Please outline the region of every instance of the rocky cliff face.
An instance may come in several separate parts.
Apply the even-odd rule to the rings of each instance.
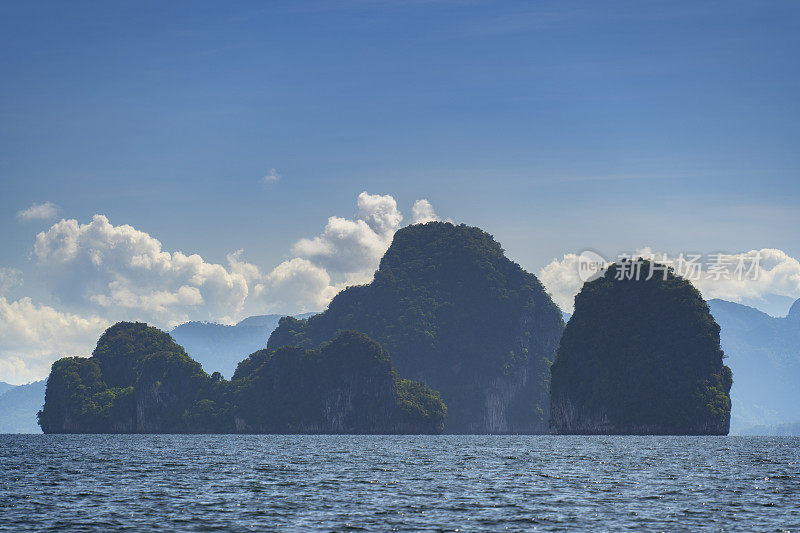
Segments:
[[[591,407],[577,402],[565,395],[559,395],[552,398],[551,419],[555,432],[563,434],[590,435],[727,435],[729,430],[729,417],[710,417],[702,419],[690,420],[679,424],[663,423],[659,421],[620,424],[609,415],[608,409],[601,407]]]
[[[575,312],[566,327],[552,371],[551,404],[551,425],[554,432],[568,434],[728,434],[730,422],[731,371],[723,364],[723,354],[720,348],[719,329],[698,291],[687,281],[669,272],[665,280],[661,273],[646,280],[650,263],[644,261],[640,278],[619,275],[630,270],[613,264],[603,277],[585,284],[575,301]]]
[[[306,320],[283,319],[270,338],[268,347],[293,346],[316,347],[332,338],[338,331],[349,329],[364,332],[387,349],[400,373],[440,391],[448,409],[445,431],[452,433],[547,433],[549,403],[548,394],[549,370],[563,327],[561,315],[537,279],[506,258],[501,247],[491,236],[477,228],[443,223],[429,223],[405,228],[397,232],[391,246],[381,261],[373,282],[365,286],[350,287],[335,297],[327,311]]]

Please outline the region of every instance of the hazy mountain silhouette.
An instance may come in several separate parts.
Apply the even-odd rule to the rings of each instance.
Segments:
[[[41,380],[26,385],[14,386],[3,383],[11,387],[0,395],[0,433],[42,433],[37,423],[36,414],[42,407],[44,399],[46,380]]]
[[[273,314],[248,317],[233,326],[204,322],[188,322],[173,329],[170,333],[174,340],[185,348],[195,360],[201,363],[204,370],[210,374],[217,371],[227,378],[232,376],[238,363],[248,355],[266,347],[269,336],[277,326],[280,318],[287,315]],[[297,315],[297,318],[305,318],[315,313]]]
[[[754,308],[718,299],[708,301],[713,315],[721,328],[721,345],[727,356],[726,363],[734,372],[734,382],[731,394],[733,404],[731,428],[732,433],[746,432],[751,433],[754,429],[746,429],[752,426],[762,426],[760,433],[770,432],[765,427],[784,425],[784,430],[800,421],[800,299],[795,302],[786,317],[776,318]]]

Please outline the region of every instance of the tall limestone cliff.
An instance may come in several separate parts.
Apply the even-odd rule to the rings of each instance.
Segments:
[[[551,424],[554,432],[566,434],[728,434],[731,404],[729,394],[732,382],[731,370],[724,365],[718,326],[700,294],[689,282],[668,270],[665,280],[663,267],[646,261],[614,264],[600,277],[585,284],[575,300],[575,312],[566,326],[552,371],[551,402]]]
[[[420,381],[440,392],[448,408],[445,431],[452,433],[542,433],[547,431],[549,404],[548,391],[549,371],[563,327],[561,314],[536,277],[505,257],[503,249],[489,234],[477,228],[438,222],[408,226],[398,231],[372,282],[368,285],[349,287],[334,298],[327,311],[304,320],[284,318],[270,337],[268,348],[274,349],[282,346],[317,347],[334,337],[341,329],[363,332],[386,348],[401,375]]]
[[[39,414],[39,423],[45,433],[231,433],[235,432],[286,433],[436,433],[441,431],[446,410],[438,394],[417,383],[402,379],[393,368],[387,353],[375,342],[358,333],[345,331],[319,350],[260,350],[240,363],[234,379],[226,382],[218,372],[210,376],[167,334],[146,324],[122,322],[103,333],[91,358],[69,357],[55,362],[47,382],[44,408]]]

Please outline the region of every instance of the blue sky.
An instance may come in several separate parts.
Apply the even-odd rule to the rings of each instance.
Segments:
[[[392,196],[409,223],[412,202],[425,197],[440,217],[482,227],[497,237],[512,257],[533,273],[565,254],[591,248],[609,255],[646,246],[662,251],[740,252],[771,247],[800,258],[800,149],[800,2],[427,2],[349,1],[345,2],[3,2],[0,9],[0,267],[21,271],[24,282],[8,294],[79,313],[84,311],[47,287],[33,253],[35,237],[62,217],[88,225],[96,213],[106,215],[113,226],[128,225],[161,241],[164,250],[200,254],[207,263],[226,264],[226,254],[242,248],[242,257],[265,272],[296,255],[293,242],[320,234],[330,216],[356,217],[356,197],[362,192]],[[43,201],[57,205],[57,217],[22,221],[16,213]],[[270,184],[261,180],[273,168],[282,178]]]

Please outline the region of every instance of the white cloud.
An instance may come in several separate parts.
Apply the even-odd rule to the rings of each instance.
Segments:
[[[26,209],[19,211],[16,216],[20,221],[43,220],[49,220],[55,217],[58,211],[58,207],[49,201],[47,201],[41,204],[34,203]]]
[[[268,174],[262,177],[262,182],[268,184],[276,182],[281,179],[281,175],[277,172],[275,168],[271,168]]]
[[[248,294],[247,274],[253,269],[239,260],[239,254],[229,256],[230,270],[219,264],[208,263],[199,255],[164,251],[160,241],[128,225],[113,226],[104,215],[95,215],[89,224],[80,224],[75,220],[63,220],[37,235],[34,247],[34,254],[52,292],[66,304],[78,307],[85,305],[94,311],[114,318],[144,320],[162,327],[170,327],[189,320],[216,320],[237,315]]]
[[[371,281],[382,257],[390,245],[395,233],[402,225],[403,217],[394,198],[389,195],[374,195],[363,191],[357,198],[357,215],[352,219],[335,216],[330,217],[323,231],[316,237],[299,239],[292,248],[293,258],[282,263],[257,284],[254,297],[271,309],[289,313],[323,309],[344,286],[367,283]],[[438,219],[428,200],[418,200],[412,208],[414,222]]]
[[[343,287],[337,287],[331,284],[331,279],[326,270],[303,258],[295,258],[283,262],[274,269],[259,283],[255,285],[254,295],[261,298],[267,306],[265,310],[293,314],[324,309],[330,301]]]
[[[574,298],[581,288],[584,282],[579,278],[578,263],[579,255],[570,253],[571,254],[565,254],[561,260],[555,259],[539,271],[538,277],[555,303],[563,310],[567,312],[572,312],[574,303]]]
[[[256,266],[242,260],[242,250],[227,255],[227,265],[209,263],[197,254],[187,255],[180,251],[165,251],[159,240],[129,225],[113,226],[105,216],[96,214],[87,225],[73,219],[61,220],[36,236],[33,253],[46,287],[65,309],[72,312],[97,314],[113,320],[142,320],[166,329],[189,320],[235,321],[243,311],[257,313],[269,310],[286,313],[322,309],[339,290],[348,285],[370,282],[395,233],[402,225],[403,217],[393,196],[362,193],[357,197],[357,215],[351,219],[335,216],[330,217],[323,231],[315,237],[300,239],[293,245],[290,258],[265,274]],[[414,221],[438,219],[428,200],[418,200],[412,208]]]
[[[400,228],[403,217],[397,207],[396,201],[389,195],[371,195],[363,191],[358,197],[358,213],[355,219],[347,219],[335,216],[330,217],[323,231],[319,236],[309,239],[299,239],[292,248],[292,252],[295,256],[306,259],[323,268],[334,276],[341,276],[350,283],[362,283],[370,280],[382,256],[388,248],[395,232]]]
[[[433,207],[427,199],[420,199],[415,202],[412,207],[412,224],[424,223],[441,220],[435,212]]]
[[[255,265],[246,262],[241,260],[244,251],[240,249],[235,252],[226,255],[229,266],[229,270],[232,274],[242,276],[249,284],[253,281],[260,279],[261,275],[259,268]]]
[[[30,298],[8,299],[7,291],[21,284],[22,273],[13,269],[0,270],[0,380],[21,382],[46,376],[52,361],[64,355],[87,355],[103,330],[117,320],[142,320],[166,329],[188,320],[207,320],[229,323],[237,321],[243,313],[256,314],[270,311],[290,314],[324,309],[333,297],[347,285],[369,282],[395,233],[402,226],[403,216],[392,196],[362,193],[357,198],[357,214],[351,219],[332,215],[319,236],[296,241],[289,258],[267,273],[242,259],[242,249],[227,255],[227,265],[208,263],[200,255],[165,250],[158,239],[129,225],[114,226],[104,215],[96,215],[85,225],[73,219],[61,220],[36,236],[32,255],[43,289],[49,291],[50,305],[36,305]],[[414,221],[432,220],[436,215],[429,203],[424,200],[415,203],[412,212]]]
[[[749,251],[742,254],[722,255],[722,261],[727,264],[730,275],[718,278],[708,275],[708,257],[703,258],[702,275],[691,281],[700,291],[705,299],[718,298],[735,302],[764,300],[773,294],[794,298],[800,298],[800,261],[777,249],[762,249]],[[540,279],[558,306],[565,311],[572,312],[574,297],[579,291],[583,284],[578,274],[578,254],[566,254],[560,259],[555,259],[538,273]],[[739,276],[733,273],[741,256],[748,269],[758,255],[761,259],[757,266],[757,275]],[[653,253],[650,248],[643,248],[636,251],[633,256],[651,257]],[[668,256],[666,261],[674,261],[677,266],[681,261],[681,256]],[[656,261],[663,258],[663,254],[657,253],[655,257]]]
[[[52,362],[61,357],[74,355],[85,356],[91,352],[102,331],[111,324],[104,319],[95,317],[84,317],[69,313],[64,313],[48,306],[34,304],[30,298],[24,298],[14,301],[9,301],[4,297],[0,297],[0,380],[15,384],[20,384],[42,378],[48,374]]]
[[[701,279],[693,282],[698,288],[706,299],[718,298],[738,302],[744,299],[763,299],[770,295],[781,295],[793,298],[800,298],[800,262],[783,251],[776,249],[760,249],[744,253],[745,265],[749,268],[757,254],[760,258],[757,276],[750,276],[754,279],[732,275],[730,279]],[[734,269],[737,264],[738,257],[729,255],[723,257],[723,261],[729,262]]]

